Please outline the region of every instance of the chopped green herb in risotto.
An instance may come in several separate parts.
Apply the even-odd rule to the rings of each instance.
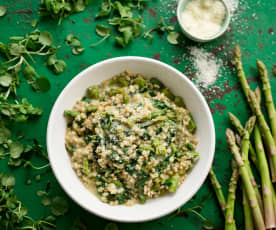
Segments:
[[[102,201],[113,205],[122,204],[131,205],[137,203],[145,203],[147,199],[158,197],[167,192],[174,192],[183,181],[187,173],[194,165],[199,155],[196,151],[197,139],[195,135],[196,125],[191,115],[185,106],[181,98],[172,94],[160,81],[154,78],[148,79],[139,74],[135,74],[130,71],[126,71],[98,85],[90,86],[87,90],[86,95],[74,105],[73,109],[64,111],[68,122],[65,140],[66,148],[70,155],[73,169],[86,187],[94,187]]]

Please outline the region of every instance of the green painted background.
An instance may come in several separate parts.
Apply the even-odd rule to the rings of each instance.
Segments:
[[[43,60],[39,60],[34,65],[40,74],[48,77],[51,82],[51,91],[41,94],[33,92],[24,80],[18,92],[18,97],[27,97],[31,103],[41,107],[44,112],[42,117],[38,120],[18,125],[13,128],[15,134],[24,132],[25,139],[37,137],[45,147],[47,120],[53,104],[61,91],[70,80],[86,67],[108,58],[120,56],[133,55],[158,58],[185,73],[194,80],[193,69],[188,70],[191,63],[189,56],[189,46],[199,46],[211,51],[214,55],[223,60],[224,66],[221,72],[221,76],[213,86],[207,90],[201,89],[206,97],[212,111],[216,128],[217,144],[214,168],[226,194],[227,187],[230,176],[230,163],[231,155],[227,149],[224,133],[226,128],[230,126],[227,115],[228,111],[234,112],[244,123],[248,116],[247,107],[231,65],[233,47],[235,43],[239,43],[242,48],[245,71],[254,88],[257,83],[257,74],[255,64],[256,57],[262,59],[267,66],[270,73],[274,95],[276,101],[276,79],[272,77],[271,71],[276,61],[276,5],[274,0],[250,0],[241,2],[235,18],[226,34],[215,41],[205,44],[198,44],[181,37],[180,46],[173,46],[167,43],[165,36],[155,36],[151,44],[142,38],[133,41],[127,48],[123,49],[114,46],[112,39],[95,48],[89,48],[89,44],[99,39],[95,34],[95,22],[94,18],[101,1],[94,0],[92,4],[88,6],[85,12],[73,15],[67,19],[59,26],[52,19],[40,19],[37,27],[41,30],[48,30],[53,34],[56,44],[62,44],[58,57],[66,60],[68,69],[62,74],[55,77],[46,67]],[[41,181],[37,183],[34,178],[39,173],[29,169],[19,169],[13,170],[7,167],[7,160],[0,160],[1,171],[14,173],[16,177],[15,192],[29,210],[29,215],[34,218],[49,214],[50,210],[40,204],[41,198],[36,196],[36,190],[45,189],[47,183],[51,181],[51,195],[64,194],[50,169],[42,172]],[[33,30],[30,24],[31,20],[38,19],[38,13],[39,1],[25,0],[0,0],[0,5],[6,5],[8,10],[6,17],[0,18],[0,41],[7,42],[10,36],[23,35]],[[120,229],[161,229],[202,229],[202,222],[198,217],[190,213],[184,217],[178,217],[168,220],[168,216],[150,222],[135,224],[118,224]],[[201,214],[213,222],[218,229],[223,228],[224,221],[209,183],[206,181],[193,199],[184,206],[184,208],[190,207],[203,203]],[[177,0],[151,0],[143,14],[144,21],[148,28],[153,27],[160,16],[178,27],[174,16]],[[67,215],[58,219],[57,224],[57,229],[69,229],[75,218],[79,216],[87,225],[89,229],[103,229],[107,221],[85,211],[67,197],[70,202],[70,210]],[[68,33],[75,33],[80,39],[86,49],[82,56],[73,56],[69,47],[65,46],[64,39]],[[243,229],[243,219],[241,205],[240,191],[238,191],[238,204],[236,210],[236,221],[239,229]],[[33,159],[37,166],[45,163],[38,159]],[[27,179],[32,179],[32,184],[28,186],[24,184]]]

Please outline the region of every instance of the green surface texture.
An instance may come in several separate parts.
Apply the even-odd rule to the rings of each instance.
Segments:
[[[47,120],[52,107],[57,97],[69,81],[85,68],[98,62],[113,57],[130,55],[141,56],[159,59],[186,74],[190,78],[195,81],[192,63],[189,57],[189,47],[194,46],[202,47],[212,53],[223,61],[223,67],[220,76],[212,87],[205,89],[201,89],[208,102],[212,112],[216,128],[216,153],[214,163],[214,169],[226,195],[228,185],[231,174],[231,155],[227,147],[224,132],[230,125],[227,114],[229,110],[239,117],[244,125],[248,117],[249,111],[238,82],[231,62],[233,58],[232,51],[236,43],[240,44],[243,54],[243,60],[245,71],[252,87],[256,88],[258,76],[255,62],[257,58],[261,59],[267,66],[272,85],[273,95],[276,101],[276,81],[271,72],[276,63],[276,7],[275,0],[263,1],[248,0],[240,1],[240,5],[228,31],[220,38],[212,42],[204,44],[199,44],[182,37],[179,46],[173,46],[168,43],[165,36],[155,34],[152,44],[141,37],[132,41],[130,45],[123,49],[114,46],[113,40],[109,39],[102,44],[94,48],[90,48],[89,44],[93,43],[100,39],[95,33],[96,22],[95,17],[101,1],[94,0],[82,13],[75,14],[66,19],[58,26],[55,20],[48,18],[38,18],[39,0],[0,0],[0,5],[5,5],[8,11],[6,15],[0,18],[0,41],[7,42],[10,36],[23,35],[32,31],[31,20],[36,19],[40,20],[36,28],[50,31],[54,37],[55,45],[62,44],[58,57],[66,61],[67,67],[65,72],[57,76],[52,74],[47,68],[43,59],[37,61],[34,65],[40,75],[47,76],[51,83],[51,90],[46,93],[37,93],[31,90],[30,86],[23,79],[18,92],[18,97],[26,97],[33,105],[43,108],[43,116],[37,120],[14,126],[13,131],[14,135],[24,132],[25,139],[32,138],[38,138],[45,148]],[[33,170],[21,168],[13,170],[7,166],[7,159],[0,160],[1,171],[14,173],[16,177],[16,194],[29,211],[29,215],[35,219],[50,214],[49,208],[41,205],[41,197],[36,196],[36,190],[45,189],[47,182],[51,183],[51,196],[64,193],[50,169],[37,172]],[[119,229],[124,230],[131,229],[135,230],[190,229],[203,229],[203,223],[194,213],[189,213],[180,217],[169,218],[171,215],[149,222],[128,224],[118,223]],[[191,201],[184,205],[183,209],[201,204],[203,207],[200,213],[209,220],[213,222],[216,229],[223,229],[224,220],[209,181],[206,181]],[[143,13],[143,20],[148,29],[154,26],[162,15],[167,22],[176,26],[177,31],[180,31],[175,15],[177,0],[150,0]],[[57,229],[69,229],[76,218],[80,217],[90,230],[103,229],[108,221],[86,212],[68,197],[70,204],[70,209],[68,214],[57,219]],[[83,54],[79,56],[72,56],[70,47],[65,46],[64,40],[69,33],[73,33],[78,36],[82,44],[86,48]],[[241,201],[241,192],[238,187],[237,203],[235,213],[237,228],[244,229]],[[46,163],[39,159],[33,159],[36,166]],[[41,173],[41,181],[37,182],[34,176]],[[25,185],[28,179],[32,180],[32,185]]]

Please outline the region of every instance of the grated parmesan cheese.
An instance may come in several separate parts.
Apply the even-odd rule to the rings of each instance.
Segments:
[[[219,0],[192,0],[187,4],[182,13],[181,18],[181,23],[186,30],[196,37],[203,38],[207,38],[213,36],[219,32],[226,14],[225,5]]]
[[[196,80],[199,84],[201,86],[205,88],[206,88],[214,83],[219,75],[219,71],[222,64],[222,62],[219,58],[218,61],[212,54],[207,52],[201,48],[193,47],[192,47],[190,51],[191,56],[193,61],[193,64],[196,70]]]

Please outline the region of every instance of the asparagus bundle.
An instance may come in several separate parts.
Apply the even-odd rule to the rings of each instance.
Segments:
[[[251,182],[250,181],[250,177],[246,168],[243,160],[241,154],[240,156],[240,151],[235,142],[235,137],[233,131],[227,128],[226,133],[226,138],[232,153],[238,165],[241,178],[245,188],[249,202],[256,227],[256,229],[261,230],[265,229],[265,227],[261,210],[258,204],[258,202],[256,194],[253,186]]]
[[[262,199],[252,172],[248,159],[249,144],[250,140],[250,135],[253,130],[255,124],[256,118],[255,116],[254,116],[250,118],[246,124],[246,126],[244,130],[243,138],[241,146],[241,150],[242,156],[245,166],[246,169],[250,178],[250,181],[255,191],[259,206],[263,214],[263,208]]]
[[[234,63],[236,66],[237,72],[237,76],[239,80],[244,93],[251,109],[256,115],[262,132],[264,133],[264,137],[265,143],[270,153],[269,158],[270,165],[272,178],[273,182],[276,181],[276,159],[272,159],[276,157],[276,149],[275,142],[271,140],[273,139],[270,131],[264,118],[258,102],[258,100],[253,92],[251,94],[250,93],[250,88],[246,79],[245,74],[243,70],[241,58],[241,54],[240,49],[238,45],[236,45],[234,52],[235,57],[234,59]],[[261,73],[262,77],[263,80],[265,76],[267,80],[267,74],[265,74]],[[270,96],[272,91],[267,91],[268,94],[270,92]],[[264,65],[263,64],[263,69],[265,69]],[[273,106],[272,105],[271,102],[269,105]],[[249,98],[249,93],[251,96]],[[272,100],[272,95],[271,98]],[[255,113],[257,112],[258,114]]]
[[[243,197],[243,202],[245,222],[245,230],[276,229],[276,197],[274,188],[272,182],[276,182],[276,112],[271,91],[271,88],[266,68],[263,62],[257,59],[257,66],[262,84],[266,107],[269,117],[270,128],[264,116],[261,107],[261,91],[258,86],[255,91],[251,90],[245,76],[242,65],[239,46],[236,46],[234,51],[235,57],[234,61],[237,71],[237,76],[240,82],[243,91],[253,115],[248,121],[244,128],[239,120],[234,114],[229,113],[231,124],[235,127],[237,134],[235,135],[233,131],[229,129],[226,130],[226,139],[236,163],[236,167],[232,166],[232,176],[229,185],[227,202],[226,203],[220,186],[213,171],[211,169],[210,176],[211,181],[216,179],[216,183],[213,183],[213,186],[225,217],[225,230],[236,229],[234,217],[235,194],[237,185],[238,175],[241,177],[241,185]],[[251,159],[255,166],[261,178],[261,194],[255,180],[248,157],[249,153]],[[254,137],[251,143],[250,135],[254,129]],[[257,119],[257,124],[254,123]]]
[[[225,198],[222,191],[221,186],[212,168],[211,171],[210,169],[209,176],[210,180],[214,190],[222,211],[225,217],[225,229],[230,230],[236,230],[236,226],[234,218],[234,214],[235,198],[236,189],[238,180],[239,172],[235,163],[233,163],[232,166],[233,172],[230,180],[229,187],[227,202],[227,206],[226,203]]]

